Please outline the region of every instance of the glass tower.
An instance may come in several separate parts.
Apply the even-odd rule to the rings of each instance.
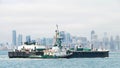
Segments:
[[[22,45],[22,35],[20,33],[18,36],[18,45]]]
[[[12,44],[15,45],[16,45],[16,31],[14,29],[12,32]]]
[[[31,36],[26,36],[26,41],[27,43],[31,43]]]

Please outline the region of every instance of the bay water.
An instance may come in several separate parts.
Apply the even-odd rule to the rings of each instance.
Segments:
[[[62,58],[58,59],[38,59],[22,58],[9,58],[8,56],[8,52],[6,51],[0,51],[0,68],[120,68],[120,52],[110,52],[109,57],[105,58],[74,58],[66,59]]]

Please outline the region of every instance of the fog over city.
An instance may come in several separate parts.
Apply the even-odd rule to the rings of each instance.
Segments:
[[[120,1],[118,0],[0,0],[0,41],[11,41],[12,37],[12,30],[16,30],[17,32],[17,34],[23,34],[24,36],[29,35],[30,35],[34,38],[47,37],[53,37],[55,29],[56,29],[56,24],[58,24],[60,30],[69,32],[71,35],[78,36],[84,36],[90,38],[90,34],[91,30],[95,30],[96,34],[100,37],[104,35],[104,32],[107,32],[108,36],[114,35],[112,36],[120,35]]]

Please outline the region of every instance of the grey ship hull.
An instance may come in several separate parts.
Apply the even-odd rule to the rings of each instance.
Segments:
[[[91,51],[85,52],[87,51],[83,52],[85,51],[75,51],[71,52],[74,53],[68,57],[63,57],[66,58],[95,58],[99,57],[104,58],[105,57],[109,57],[109,51]],[[33,52],[35,53],[31,52],[27,53],[28,52],[8,52],[9,59],[10,58],[29,58],[30,55],[43,55],[43,54],[42,50],[41,52]]]
[[[29,58],[30,55],[43,55],[43,52],[8,52],[8,57],[11,58]]]
[[[102,57],[100,58],[109,57],[109,51],[87,51],[89,52],[83,51],[77,51],[73,52],[73,55],[71,55],[71,58],[97,58],[97,57],[99,58]]]

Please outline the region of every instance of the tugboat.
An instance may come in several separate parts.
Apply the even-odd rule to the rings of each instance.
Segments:
[[[43,50],[43,55],[30,55],[29,58],[69,58],[72,54],[72,52],[71,52],[62,46],[61,45],[61,38],[59,32],[58,27],[57,25],[57,30],[55,31],[56,33],[55,42],[52,48],[50,49]]]

